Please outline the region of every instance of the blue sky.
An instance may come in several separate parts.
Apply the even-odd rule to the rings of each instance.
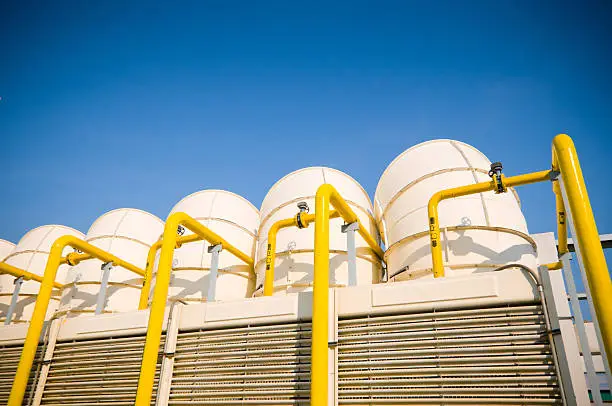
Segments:
[[[271,184],[301,166],[324,165],[343,170],[358,180],[372,196],[383,169],[404,149],[427,139],[453,138],[475,145],[493,160],[503,161],[507,175],[545,169],[550,166],[550,142],[555,134],[566,131],[575,139],[601,234],[612,231],[609,161],[612,148],[612,57],[612,8],[608,2],[486,1],[306,3],[199,1],[195,2],[81,1],[33,2],[1,2],[0,7],[0,106],[1,172],[0,237],[16,242],[28,229],[45,224],[65,224],[85,232],[94,219],[108,210],[121,207],[138,207],[165,218],[171,207],[185,195],[206,188],[223,188],[243,195],[258,207]],[[554,203],[549,184],[518,189],[531,233],[554,230]]]

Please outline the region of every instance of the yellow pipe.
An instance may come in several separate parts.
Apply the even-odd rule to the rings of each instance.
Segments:
[[[559,262],[550,263],[543,265],[546,266],[549,271],[552,270],[559,270],[563,268],[563,265],[561,261],[557,261]]]
[[[221,244],[224,250],[228,251],[249,265],[252,269],[254,264],[252,258],[185,213],[179,212],[170,215],[166,221],[162,241],[156,281],[149,319],[135,403],[136,406],[149,406],[151,401],[154,380],[167,298],[174,250],[178,241],[177,229],[181,224],[213,245]]]
[[[360,234],[382,261],[383,251],[359,221],[357,216],[331,184],[324,184],[318,188],[315,199],[315,242],[314,265],[313,305],[312,316],[311,365],[311,405],[316,406],[327,405],[328,397],[328,328],[329,284],[329,234],[330,204],[334,207],[343,219],[348,223],[358,222]]]
[[[571,138],[564,134],[559,134],[553,140],[553,170],[559,171],[563,184],[572,221],[574,226],[573,237],[577,245],[589,286],[605,350],[607,355],[610,368],[612,368],[612,284],[604,255],[582,172],[575,147]]]
[[[279,230],[293,226],[298,227],[297,216],[292,218],[280,220],[274,223],[271,227],[268,233],[268,239],[264,285],[264,296],[272,296],[273,292],[275,268],[276,246],[276,237]],[[300,213],[301,217],[300,218],[303,228],[307,228],[312,221],[316,219],[314,214]],[[339,217],[341,215],[335,210],[330,213],[330,219]]]
[[[442,200],[491,191],[496,190],[496,185],[493,180],[489,182],[485,182],[453,188],[437,192],[429,199],[428,210],[431,248],[434,278],[444,277],[444,271],[441,244],[439,237],[440,233],[438,213],[438,205]],[[502,176],[503,183],[506,188],[550,180],[551,178],[551,171],[547,170],[538,172],[509,177]]]
[[[151,287],[153,270],[154,268],[156,254],[162,245],[162,239],[160,239],[151,246],[148,252],[147,261],[145,271],[145,276],[143,280],[143,285],[140,296],[138,309],[141,310],[146,309],[148,306],[149,295]],[[196,234],[178,237],[176,241],[176,248],[180,248],[181,244],[192,242],[203,240],[200,236]]]
[[[36,274],[26,271],[3,262],[0,262],[0,274],[4,273],[12,275],[16,277],[21,277],[25,280],[34,280],[42,284],[43,278]],[[55,288],[62,289],[63,285],[54,281],[53,285]]]
[[[567,226],[566,221],[565,206],[564,204],[560,186],[558,180],[554,180],[552,183],[556,206],[557,222],[558,252],[559,256],[569,252],[568,248],[567,235]]]
[[[131,264],[76,237],[70,235],[66,235],[57,239],[53,244],[50,252],[30,323],[24,343],[22,352],[8,402],[8,406],[21,406],[38,345],[48,307],[55,281],[57,270],[61,263],[62,253],[66,246],[70,246],[101,260],[105,262],[111,262],[115,265],[125,268],[141,276],[145,274],[143,270]]]

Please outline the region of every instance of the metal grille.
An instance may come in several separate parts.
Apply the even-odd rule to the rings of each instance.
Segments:
[[[282,405],[308,404],[310,391],[310,349],[311,327],[309,322],[277,325],[256,326],[187,332],[179,332],[175,357],[174,371],[169,401],[170,405],[190,405],[194,404],[217,405],[239,404]]]
[[[338,398],[340,404],[395,404],[561,404],[561,397],[541,307],[537,305],[460,310],[404,315],[374,316],[339,320],[338,371]]]
[[[135,398],[145,339],[144,336],[131,336],[133,337],[108,338],[89,340],[58,342],[55,349],[48,377],[46,382],[42,400],[42,405],[75,405],[84,406],[105,404],[120,405],[133,405]],[[160,357],[158,357],[158,365],[155,379],[154,396],[157,389]]]
[[[23,347],[22,345],[0,345],[0,404],[6,404],[12,387],[13,381],[17,368]],[[38,374],[41,365],[42,357],[42,350],[39,346],[34,362],[24,397],[24,404],[29,404],[29,400],[32,395],[33,384]]]

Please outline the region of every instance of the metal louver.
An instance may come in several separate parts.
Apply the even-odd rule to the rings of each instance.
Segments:
[[[23,347],[22,345],[0,345],[0,404],[7,404],[13,381],[21,355]],[[41,364],[42,354],[41,348],[39,346],[35,359],[26,390],[24,400],[24,405],[32,394],[32,385],[38,373]]]
[[[459,310],[404,315],[369,316],[339,320],[338,367],[338,404],[400,405],[406,404],[558,404],[562,402],[541,306],[531,305]]]
[[[144,336],[127,337],[59,342],[56,345],[48,377],[45,386],[41,405],[75,405],[84,406],[105,404],[114,405],[133,405],[135,398],[144,344]],[[156,373],[154,391],[157,390],[159,372]],[[157,370],[159,371],[159,357]]]
[[[180,332],[178,336],[169,405],[223,405],[234,404],[283,405],[308,404],[310,392],[310,347],[311,331],[310,322],[286,324]]]

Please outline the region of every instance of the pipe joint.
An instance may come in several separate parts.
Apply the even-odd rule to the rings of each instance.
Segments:
[[[74,266],[78,265],[81,261],[81,259],[77,257],[80,255],[76,252],[72,252],[68,254],[67,254],[65,258],[66,258],[66,264],[71,265],[69,266]]]

